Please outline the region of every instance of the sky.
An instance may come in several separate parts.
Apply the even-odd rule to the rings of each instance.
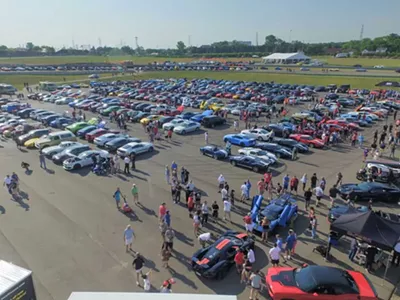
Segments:
[[[141,47],[148,48],[175,48],[177,42],[181,40],[187,45],[198,46],[218,41],[228,40],[251,41],[255,44],[257,31],[259,44],[264,42],[265,36],[272,34],[287,41],[294,40],[309,42],[345,41],[359,38],[362,24],[364,24],[364,37],[372,38],[393,33],[400,33],[400,0],[253,0],[249,1],[239,0],[84,0],[57,1],[53,0],[0,0],[2,11],[0,22],[0,43],[12,47],[24,46],[28,41],[38,45],[48,45],[58,48],[76,45],[100,45],[117,46],[126,45],[134,47],[136,36]]]

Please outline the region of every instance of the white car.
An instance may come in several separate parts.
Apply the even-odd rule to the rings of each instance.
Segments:
[[[150,152],[154,151],[154,147],[152,143],[144,142],[131,142],[117,149],[117,154],[122,157],[129,156],[132,154],[138,155],[143,153]]]
[[[276,163],[278,160],[278,159],[274,154],[267,151],[256,148],[246,147],[247,148],[242,148],[238,150],[238,153],[242,155],[254,156],[266,161],[268,161],[272,164]]]
[[[382,69],[385,67],[382,65],[376,65],[372,68],[378,69]]]
[[[68,148],[73,146],[80,145],[81,145],[80,143],[71,141],[64,141],[59,144],[60,145],[48,147],[47,147],[41,151],[45,156],[52,157],[52,156],[62,152]]]
[[[175,119],[170,122],[163,124],[163,129],[165,130],[174,129],[174,127],[187,121],[183,119]]]
[[[246,135],[252,138],[256,139],[260,141],[268,141],[272,139],[273,133],[272,131],[268,131],[264,129],[260,128],[256,128],[258,129],[242,130],[241,133]]]
[[[111,133],[107,133],[107,134],[102,135],[94,139],[94,144],[95,144],[100,147],[102,147],[107,143],[116,138],[124,137],[128,137],[128,135],[124,134]]]
[[[200,123],[191,121],[186,121],[188,122],[184,122],[174,127],[173,131],[178,134],[182,134],[183,135],[189,132],[191,132],[196,131],[200,129]]]
[[[93,157],[97,157],[108,158],[110,155],[107,151],[103,150],[89,150],[82,153],[78,156],[66,159],[63,163],[63,168],[66,170],[74,170],[94,165],[93,164]]]
[[[55,101],[55,104],[58,105],[63,105],[68,104],[74,101],[75,99],[73,98],[66,97],[59,99]]]

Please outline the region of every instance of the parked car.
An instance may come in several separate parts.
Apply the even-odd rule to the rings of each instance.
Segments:
[[[87,145],[79,144],[81,145],[76,145],[68,148],[61,152],[52,156],[52,159],[55,164],[62,164],[66,159],[77,156],[86,151],[90,150],[90,147]]]
[[[251,138],[256,139],[259,141],[270,141],[273,135],[273,131],[268,131],[264,129],[260,128],[258,128],[256,129],[243,130],[242,129],[241,134],[244,134],[250,137]]]
[[[256,143],[255,148],[259,148],[260,149],[265,150],[274,154],[278,159],[281,158],[292,158],[292,152],[291,150],[287,148],[282,146],[275,143],[267,143],[261,142],[263,143]]]
[[[148,152],[152,152],[154,151],[154,147],[152,143],[144,142],[131,142],[117,149],[117,154],[122,157],[129,156],[132,154],[138,155],[141,154]]]
[[[80,169],[86,167],[92,166],[93,164],[93,157],[100,158],[107,158],[109,157],[109,153],[107,151],[103,150],[90,150],[84,152],[77,156],[66,159],[63,163],[63,168],[68,171]]]
[[[223,118],[215,115],[210,115],[212,116],[207,116],[202,119],[200,124],[207,128],[214,128],[214,127],[219,125],[223,125],[226,123],[226,119]]]
[[[398,203],[400,200],[400,189],[395,186],[387,184],[374,182],[364,182],[356,184],[354,183],[344,184],[338,187],[339,192],[340,196],[344,199],[349,199],[356,202],[363,201],[367,201],[371,200],[375,202],[389,202]]]
[[[173,131],[178,134],[184,135],[187,133],[196,131],[200,129],[200,123],[189,121],[185,121],[185,122],[178,124],[174,127]]]
[[[294,140],[302,143],[307,145],[312,148],[324,148],[325,144],[323,140],[317,138],[313,138],[313,137],[309,135],[296,134],[292,134],[288,137]]]
[[[200,148],[200,152],[204,155],[209,156],[215,159],[224,159],[228,157],[228,154],[226,150],[218,146],[210,144]]]
[[[244,155],[257,157],[270,163],[271,164],[277,163],[278,159],[275,154],[272,153],[264,150],[250,147],[247,148],[242,148],[238,150],[238,152],[240,155]]]
[[[259,158],[258,157],[243,155],[239,155],[235,156],[230,156],[229,159],[230,163],[234,166],[237,166],[253,170],[255,172],[267,172],[269,167],[272,163],[271,161],[267,161]]]
[[[132,137],[119,137],[121,138],[117,138],[113,139],[105,144],[104,146],[107,151],[112,152],[116,152],[118,148],[122,147],[127,144],[133,142],[140,143],[141,141],[140,139]]]
[[[256,139],[252,138],[250,138],[246,135],[240,134],[228,134],[223,137],[223,140],[226,144],[228,141],[233,145],[237,145],[243,147],[251,147],[255,145],[256,143]]]

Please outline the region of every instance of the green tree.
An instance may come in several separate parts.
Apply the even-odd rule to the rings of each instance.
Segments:
[[[181,54],[185,53],[186,47],[186,46],[183,41],[178,41],[176,46],[179,53]]]
[[[34,44],[32,42],[28,42],[27,44],[26,42],[26,48],[31,51],[34,47]]]

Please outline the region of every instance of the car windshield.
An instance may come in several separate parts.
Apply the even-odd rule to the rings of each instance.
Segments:
[[[311,292],[315,289],[316,283],[316,282],[311,271],[311,268],[298,268],[293,270],[294,274],[293,274],[297,287],[306,292]]]
[[[368,191],[370,189],[370,185],[368,183],[364,182],[365,183],[361,183],[357,185],[357,189],[364,191]]]
[[[259,130],[259,134],[268,134],[269,132],[265,130]]]
[[[268,156],[268,153],[265,151],[258,151],[256,154],[256,155],[261,156]]]
[[[274,220],[278,219],[279,215],[279,212],[278,211],[270,210],[265,210],[261,212],[262,216],[267,218],[267,219],[271,221]]]

